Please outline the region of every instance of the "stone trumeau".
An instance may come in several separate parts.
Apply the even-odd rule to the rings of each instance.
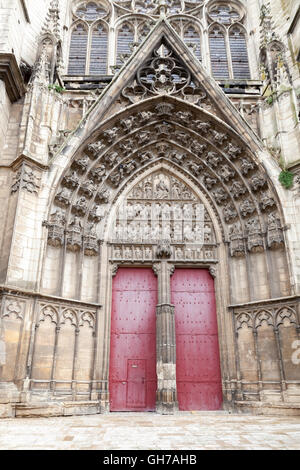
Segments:
[[[288,2],[200,0],[196,1],[162,0],[142,2],[138,0],[13,0],[11,9],[0,4],[0,183],[1,212],[0,243],[0,417],[103,413],[112,410],[155,411],[164,415],[191,409],[219,409],[257,413],[300,414],[300,332],[300,250],[299,11]]]

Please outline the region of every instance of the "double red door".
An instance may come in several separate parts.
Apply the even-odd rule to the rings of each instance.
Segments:
[[[156,376],[156,326],[157,280],[150,268],[120,268],[113,282],[110,359],[110,411],[154,411],[157,381]],[[179,406],[180,410],[212,410],[220,409],[222,402],[221,382],[214,287],[214,283],[208,271],[203,269],[176,269],[171,279],[172,302],[175,306],[177,387]]]

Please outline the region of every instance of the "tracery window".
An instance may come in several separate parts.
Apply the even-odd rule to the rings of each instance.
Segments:
[[[132,18],[121,24],[117,31],[116,62],[118,65],[122,63],[125,55],[132,53],[134,45],[139,43],[146,37],[150,30],[150,20],[145,20],[136,18]]]
[[[104,6],[95,2],[81,3],[78,8],[74,11],[74,17],[75,21],[72,27],[71,32],[69,55],[68,74],[77,76],[86,75],[93,75],[107,74],[108,63],[108,25],[106,21],[109,13]]]
[[[199,26],[181,18],[171,21],[171,24],[188,47],[191,48],[196,57],[201,61],[202,60],[201,45],[201,34]]]
[[[247,47],[247,38],[246,31],[243,25],[245,18],[244,10],[238,7],[238,2],[213,2],[207,11],[208,20],[211,24],[209,30],[209,41],[212,75],[217,79],[251,79]]]
[[[73,23],[71,27],[69,57],[68,74],[74,76],[111,74],[114,69],[118,69],[129,57],[138,45],[147,35],[159,17],[159,2],[155,0],[74,0],[73,13]],[[166,0],[165,4],[167,17],[181,38],[203,64],[217,80],[224,80],[233,79],[242,80],[251,78],[248,54],[248,41],[245,23],[245,8],[239,0],[226,1],[218,0],[211,0],[207,2],[200,0]]]

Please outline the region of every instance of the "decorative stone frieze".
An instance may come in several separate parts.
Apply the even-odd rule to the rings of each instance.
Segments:
[[[34,170],[27,165],[28,164],[23,163],[19,168],[16,173],[14,177],[14,182],[11,188],[11,192],[12,194],[20,190],[25,190],[30,193],[38,194],[38,191],[40,187],[40,181],[41,179]]]

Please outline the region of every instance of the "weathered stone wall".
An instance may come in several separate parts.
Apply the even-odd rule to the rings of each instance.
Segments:
[[[68,413],[63,406],[54,412],[49,405],[53,399],[87,401],[80,410],[75,407],[72,412],[93,412],[108,408],[109,393],[108,386],[110,323],[111,278],[120,263],[151,266],[156,260],[152,246],[150,259],[144,246],[117,247],[122,255],[114,256],[115,249],[107,243],[98,246],[96,236],[89,239],[89,249],[84,245],[89,211],[81,213],[80,239],[68,239],[68,225],[64,224],[54,243],[47,243],[53,212],[65,205],[57,202],[60,189],[69,185],[64,179],[75,169],[83,182],[85,170],[80,170],[76,161],[87,153],[91,170],[98,157],[86,151],[87,143],[120,126],[120,119],[131,119],[124,96],[120,96],[121,89],[132,80],[133,74],[153,50],[156,38],[150,38],[148,45],[130,60],[120,82],[116,76],[100,101],[90,81],[83,90],[80,79],[66,91],[52,89],[47,74],[47,65],[39,55],[39,40],[51,0],[24,1],[28,9],[28,18],[20,0],[8,1],[0,0],[0,54],[13,54],[18,65],[23,61],[35,69],[25,95],[11,100],[6,82],[0,80],[0,211],[0,273],[1,293],[0,306],[0,416],[14,415],[15,404],[42,401],[47,403],[37,413]],[[271,9],[274,32],[285,47],[285,57],[291,79],[288,83],[284,69],[275,95],[266,79],[260,82],[261,4],[258,0],[243,1],[247,9],[248,48],[252,81],[247,81],[244,94],[227,94],[241,114],[237,114],[215,82],[206,76],[202,79],[210,98],[202,103],[202,118],[228,134],[226,143],[216,150],[223,152],[229,143],[242,146],[268,177],[268,186],[276,201],[280,223],[278,247],[268,247],[267,211],[261,216],[265,223],[255,242],[259,249],[249,248],[247,234],[240,238],[243,256],[229,254],[233,246],[226,223],[220,223],[222,203],[209,203],[208,188],[200,190],[184,164],[165,163],[164,171],[177,171],[176,176],[204,200],[216,233],[216,243],[208,248],[200,264],[197,255],[186,250],[181,261],[187,265],[209,267],[215,278],[225,407],[243,406],[250,401],[268,406],[299,407],[299,368],[297,352],[299,332],[300,256],[300,188],[296,178],[292,190],[285,190],[279,183],[280,164],[297,172],[300,155],[299,104],[299,22],[295,21],[297,13],[293,1],[272,0]],[[62,81],[66,72],[72,19],[70,0],[60,0],[60,32],[64,62],[60,69]],[[121,128],[122,147],[115,148],[107,133],[105,145],[126,160],[126,133],[136,130]],[[202,73],[186,48],[176,51],[195,74]],[[71,194],[66,203],[70,225],[77,211]],[[115,64],[114,31],[110,35],[109,65]],[[138,119],[141,128],[134,138],[143,140],[145,131],[157,132]],[[135,184],[128,171],[124,184],[125,192]],[[103,215],[103,226],[108,225],[113,204],[106,206],[108,213]],[[190,109],[181,103],[175,110],[183,116]],[[260,189],[251,193],[260,208]],[[239,155],[233,155],[238,159],[233,163],[235,172],[240,173]],[[203,63],[209,71],[209,56],[207,47]],[[186,125],[176,118],[175,125],[183,130]],[[193,131],[194,119],[185,129],[186,133]],[[103,121],[111,118],[110,127],[101,127]],[[172,139],[177,152],[182,142]],[[186,139],[185,147],[190,153],[191,141]],[[172,262],[179,263],[175,247]],[[147,113],[151,107],[147,105],[138,110]],[[114,194],[114,205],[118,202],[118,188]],[[245,184],[249,190],[250,180],[247,175]],[[144,175],[140,172],[138,176],[140,184]],[[151,155],[159,158],[156,148]],[[193,164],[203,157],[194,157]],[[253,126],[251,131],[244,118]],[[228,130],[231,125],[237,134]],[[20,70],[15,76],[20,80]]]

